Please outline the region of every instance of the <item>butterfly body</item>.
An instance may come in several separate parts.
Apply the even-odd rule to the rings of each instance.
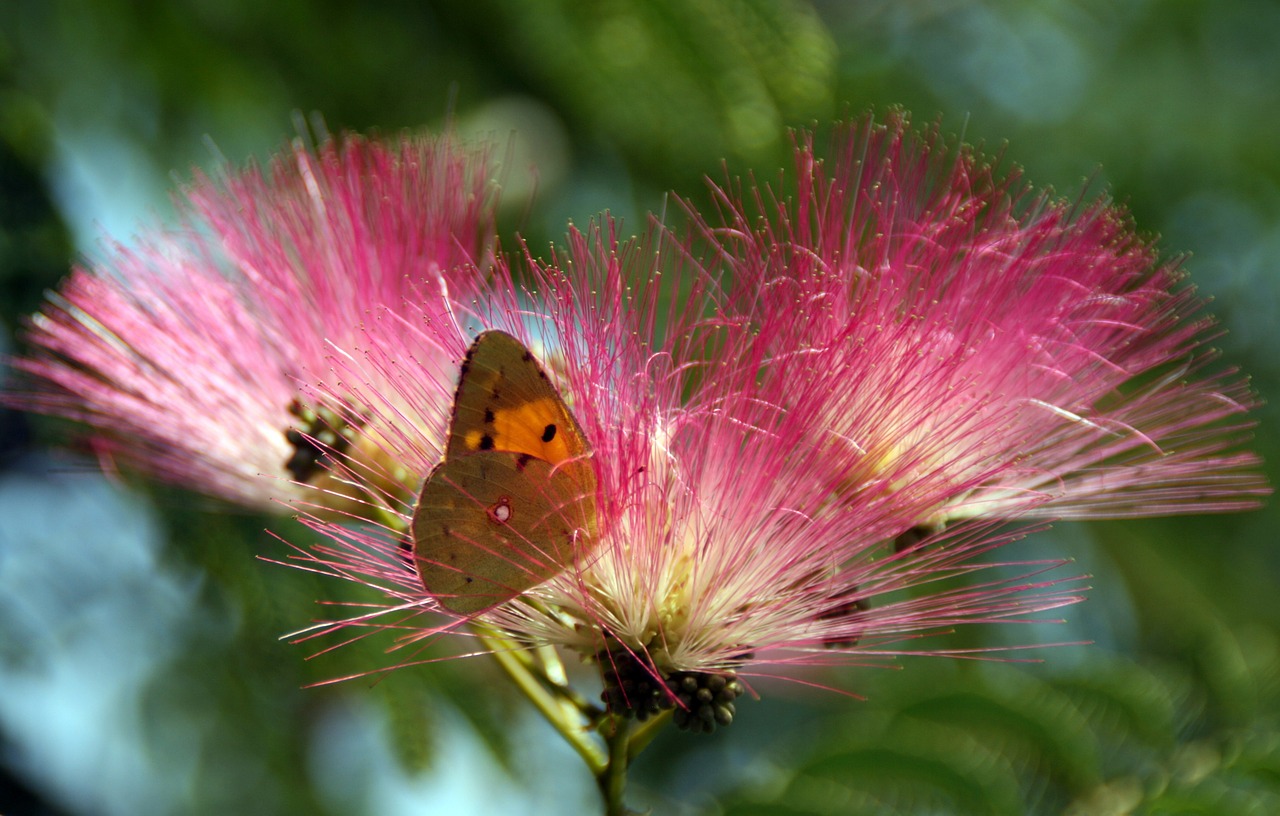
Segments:
[[[497,330],[482,333],[471,346],[462,366],[444,458],[424,483],[412,524],[415,562],[425,588],[447,610],[462,615],[477,614],[505,602],[572,566],[586,554],[596,538],[596,478],[585,436],[560,395],[531,352],[513,337]]]

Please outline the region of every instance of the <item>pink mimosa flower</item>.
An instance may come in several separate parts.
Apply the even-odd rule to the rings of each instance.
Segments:
[[[777,673],[795,664],[861,661],[903,649],[900,642],[965,623],[1023,619],[1077,600],[1074,592],[1041,575],[1050,564],[978,564],[978,558],[1006,541],[982,525],[953,533],[946,548],[889,553],[883,544],[915,526],[921,510],[950,496],[951,482],[935,482],[934,492],[907,503],[901,490],[865,491],[855,511],[834,499],[860,458],[852,448],[834,448],[812,429],[824,421],[831,391],[841,389],[848,371],[810,366],[801,356],[767,359],[757,327],[719,310],[720,293],[706,269],[674,270],[684,249],[673,241],[617,243],[610,232],[573,233],[567,251],[552,264],[533,263],[537,305],[487,309],[486,328],[503,328],[524,340],[551,373],[589,443],[596,476],[597,537],[581,546],[559,574],[478,617],[519,644],[564,646],[599,664],[608,709],[641,718],[677,703],[683,725],[703,730],[732,719],[732,699],[742,691],[738,674]],[[446,612],[405,564],[399,532],[409,525],[408,516],[380,531],[315,522],[333,541],[302,557],[309,568],[381,588],[391,599],[389,606],[317,631],[386,627],[413,644],[470,618]],[[405,366],[394,403],[409,405],[416,374]],[[1003,570],[978,582],[957,580],[997,565]],[[658,306],[666,289],[685,294],[665,311]],[[773,367],[804,367],[807,377],[767,373]],[[403,438],[392,447],[410,451],[415,443]],[[505,516],[525,511],[505,503]]]
[[[935,130],[924,137],[912,132],[904,116],[879,124],[868,121],[836,130],[829,158],[818,158],[807,135],[797,147],[793,197],[781,201],[766,189],[720,190],[721,222],[702,222],[702,234],[715,245],[736,287],[735,307],[757,324],[769,357],[802,357],[806,364],[769,367],[803,386],[815,368],[843,371],[812,428],[834,449],[851,451],[844,491],[854,507],[866,491],[891,486],[907,502],[949,496],[932,508],[922,506],[920,527],[927,530],[967,517],[1097,518],[1250,509],[1267,490],[1256,455],[1239,450],[1252,423],[1244,416],[1257,400],[1235,371],[1209,371],[1214,353],[1204,345],[1217,332],[1175,262],[1162,261],[1149,241],[1137,237],[1126,213],[1105,201],[1076,205],[1028,190],[1014,174],[1004,177],[971,150],[946,147]]]
[[[300,144],[262,168],[196,178],[179,203],[179,228],[145,233],[136,248],[112,247],[106,261],[76,270],[28,326],[29,356],[14,363],[27,374],[24,392],[7,394],[6,400],[21,407],[82,421],[94,428],[98,450],[167,480],[235,502],[268,509],[296,500],[333,508],[414,488],[420,473],[402,474],[394,464],[361,455],[381,448],[377,425],[369,423],[350,394],[326,404],[326,388],[340,388],[331,362],[358,346],[376,344],[379,333],[407,331],[419,340],[420,371],[453,357],[458,340],[403,326],[406,300],[415,302],[414,317],[447,315],[453,295],[465,300],[490,261],[493,215],[485,149],[465,148],[451,138],[405,137],[385,142],[351,137],[310,150]],[[442,373],[435,406],[419,407],[439,441],[448,418],[449,379]]]
[[[798,148],[798,192],[788,203],[756,190],[751,209],[723,191],[724,225],[698,224],[710,254],[673,272],[690,253],[673,239],[619,245],[610,231],[571,235],[568,250],[551,263],[532,263],[537,289],[518,306],[510,293],[478,323],[516,333],[553,373],[588,442],[597,482],[595,533],[554,576],[475,616],[519,645],[564,647],[597,663],[608,711],[641,718],[675,705],[678,723],[702,731],[729,722],[742,679],[753,674],[794,675],[804,664],[863,663],[907,650],[909,640],[972,622],[1023,621],[1079,599],[1072,581],[1045,574],[1057,564],[1003,561],[994,551],[1019,534],[1005,523],[1050,518],[1235,510],[1252,506],[1267,489],[1252,454],[1234,451],[1245,437],[1253,396],[1235,373],[1208,374],[1210,324],[1171,263],[1162,263],[1119,211],[1106,203],[1073,207],[1028,192],[968,152],[949,149],[896,120],[838,131],[830,165],[818,160],[807,140]],[[401,548],[407,516],[380,533],[318,524],[334,541],[309,556],[313,568],[383,588],[392,606],[319,629],[392,628],[410,645],[472,618],[442,608],[407,566]],[[415,404],[405,386],[419,379],[405,366],[395,404]],[[663,313],[656,291],[692,293]],[[523,508],[504,503],[502,520]]]

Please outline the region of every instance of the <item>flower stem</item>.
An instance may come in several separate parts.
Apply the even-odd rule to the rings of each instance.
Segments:
[[[561,735],[580,755],[595,778],[602,797],[606,816],[634,816],[623,803],[629,764],[644,749],[670,717],[669,713],[653,718],[635,730],[630,719],[607,714],[575,691],[569,685],[557,653],[552,649],[540,649],[532,653],[498,631],[474,622],[472,628],[489,652],[516,685]],[[603,746],[589,734],[594,729],[604,741]]]
[[[598,778],[609,771],[610,759],[598,744],[587,735],[587,716],[577,705],[560,694],[555,694],[547,689],[522,655],[519,645],[489,630],[481,630],[477,627],[477,635],[490,648],[490,653],[516,685],[570,745],[577,751],[593,774]]]
[[[672,710],[668,709],[657,716],[650,718],[632,732],[627,741],[627,755],[628,763],[640,754],[672,717]]]
[[[606,816],[630,816],[631,813],[623,803],[630,752],[628,739],[631,723],[630,719],[614,716],[606,723],[602,725],[600,730],[606,741],[609,753],[607,766],[596,775],[597,783],[604,801]]]

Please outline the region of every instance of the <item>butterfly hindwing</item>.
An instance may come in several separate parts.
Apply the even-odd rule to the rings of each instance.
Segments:
[[[558,466],[527,454],[485,451],[449,459],[437,466],[423,487],[413,522],[416,564],[425,588],[442,606],[459,615],[477,614],[506,601],[553,576],[579,560],[594,538],[595,477],[587,461],[574,461]]]

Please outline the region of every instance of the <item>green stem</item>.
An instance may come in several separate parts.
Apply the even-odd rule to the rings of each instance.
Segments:
[[[598,778],[609,771],[610,757],[588,736],[586,717],[578,707],[561,695],[553,695],[542,683],[529,664],[527,657],[517,644],[476,627],[478,635],[489,649],[490,653],[516,685],[570,745],[577,751],[593,774]]]
[[[650,718],[633,731],[627,741],[627,762],[634,760],[648,745],[672,717],[672,710],[669,709],[654,717]]]
[[[542,669],[542,673],[546,680],[558,689],[568,689],[567,675],[563,664],[555,648],[548,644],[537,646],[536,650]]]
[[[532,668],[552,692],[563,698],[566,704],[571,706],[590,722],[594,723],[604,712],[601,707],[593,703],[570,686],[564,668],[553,646],[543,646],[538,648],[537,653],[541,662],[534,662]]]
[[[630,762],[643,751],[670,718],[670,711],[653,718],[634,729],[630,719],[607,714],[598,706],[591,703],[570,686],[558,653],[549,645],[530,650],[489,626],[473,622],[472,628],[488,651],[517,686],[560,734],[580,755],[596,779],[602,798],[606,816],[634,816],[623,803]],[[604,742],[603,746],[590,733],[593,729]]]
[[[630,816],[630,812],[623,803],[629,759],[628,740],[631,723],[629,719],[616,716],[600,728],[607,742],[609,753],[607,766],[595,775],[604,801],[606,816]]]

